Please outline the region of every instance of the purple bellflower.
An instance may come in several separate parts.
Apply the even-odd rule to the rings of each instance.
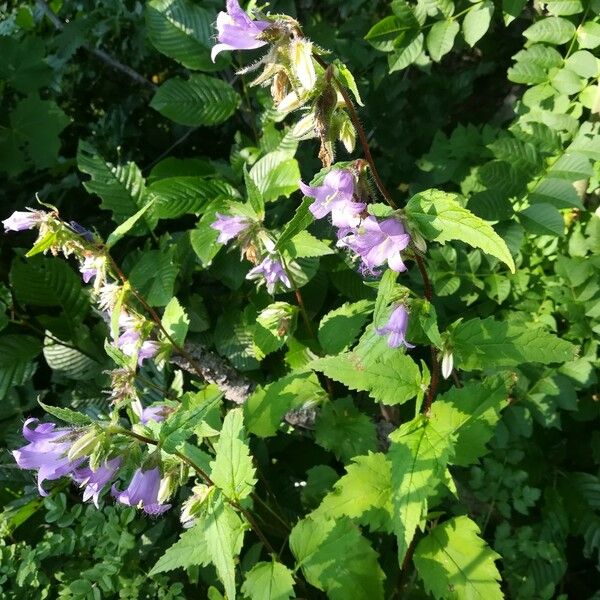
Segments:
[[[274,292],[277,282],[280,282],[290,290],[292,287],[290,280],[284,269],[281,260],[267,256],[262,262],[250,270],[245,278],[251,280],[263,277],[266,283],[267,290],[271,295]]]
[[[244,231],[251,225],[251,221],[244,217],[219,214],[217,211],[216,215],[218,219],[211,224],[211,228],[219,231],[219,235],[217,239],[217,243],[225,244],[235,238]]]
[[[160,346],[159,342],[150,340],[145,340],[142,344],[139,349],[138,354],[138,364],[140,367],[145,359],[151,359],[155,357],[159,350]]]
[[[145,425],[150,421],[161,422],[165,420],[171,410],[167,407],[163,405],[155,405],[142,409],[140,417],[140,422]]]
[[[39,419],[31,418],[25,421],[23,428],[23,436],[30,443],[12,452],[19,467],[23,469],[33,469],[38,471],[38,490],[43,497],[48,495],[42,485],[45,480],[55,480],[72,473],[86,459],[80,458],[69,461],[67,454],[74,441],[66,438],[74,430],[66,428],[56,428],[55,423],[42,423],[31,429],[30,424],[39,423]]]
[[[410,242],[410,236],[405,230],[401,222],[394,218],[388,218],[379,222],[375,217],[370,216],[363,220],[358,229],[354,230],[340,230],[341,238],[338,242],[338,246],[347,247],[354,252],[361,258],[363,270],[370,273],[377,273],[376,268],[388,263],[389,268],[397,272],[405,271],[406,267],[401,256],[401,251],[405,249]]]
[[[211,58],[213,62],[221,51],[228,50],[244,50],[255,49],[263,46],[269,42],[258,39],[262,32],[271,24],[267,21],[261,20],[252,20],[240,6],[237,0],[227,0],[226,6],[227,12],[219,12],[217,19],[216,25],[218,33],[217,37],[219,42],[212,49],[211,54]]]
[[[360,221],[360,214],[366,209],[366,204],[353,201],[355,189],[355,182],[353,174],[348,169],[334,169],[327,174],[321,186],[312,187],[300,181],[300,188],[304,195],[315,199],[309,209],[316,219],[320,219],[331,213],[332,224],[337,227],[356,227]]]
[[[82,275],[83,283],[89,283],[94,278],[102,277],[104,258],[92,255],[86,255],[83,262],[81,264],[79,269]]]
[[[42,212],[38,211],[15,211],[11,216],[4,220],[2,222],[6,231],[14,231],[16,232],[31,229],[39,225],[42,219]]]
[[[163,513],[172,506],[169,504],[161,504],[158,500],[158,496],[161,480],[160,469],[156,467],[145,471],[141,469],[136,470],[127,488],[121,492],[117,489],[115,485],[112,486],[112,493],[116,500],[123,504],[134,507],[141,508],[149,515],[158,515]]]
[[[85,467],[74,471],[72,475],[73,480],[85,489],[83,493],[83,500],[88,502],[91,498],[97,509],[99,506],[99,496],[102,490],[111,480],[121,465],[121,458],[116,457],[99,466],[97,470],[93,471],[90,467]]]
[[[413,348],[415,346],[406,341],[405,337],[408,324],[408,318],[409,314],[404,305],[399,305],[392,313],[386,325],[383,327],[376,330],[379,335],[388,335],[388,346],[392,348],[396,348],[402,345],[408,348]]]

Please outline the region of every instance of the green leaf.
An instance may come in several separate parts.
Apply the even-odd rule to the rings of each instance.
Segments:
[[[181,534],[178,541],[166,550],[148,574],[150,576],[180,568],[187,568],[193,566],[207,566],[211,561],[211,556],[208,549],[205,537],[205,531],[206,527],[204,519],[191,528]]]
[[[294,582],[293,573],[284,565],[274,560],[267,562],[258,562],[247,574],[241,589],[242,593],[251,600],[288,600],[294,596]]]
[[[567,16],[581,13],[583,10],[583,6],[581,0],[549,0],[546,4],[546,8],[551,15],[558,16]]]
[[[424,41],[424,37],[422,33],[420,33],[406,45],[399,48],[395,48],[392,54],[388,55],[388,69],[390,74],[394,72],[399,71],[405,68],[416,61],[423,51]]]
[[[247,429],[252,433],[261,437],[267,437],[275,435],[285,414],[291,409],[303,406],[306,404],[315,405],[322,402],[326,399],[326,395],[314,373],[307,372],[291,373],[282,378],[263,387],[257,388],[248,399],[244,405],[244,418]]]
[[[530,42],[541,42],[558,45],[567,43],[573,38],[576,32],[575,26],[569,20],[559,17],[547,17],[539,20],[524,31],[523,34]]]
[[[490,0],[484,0],[483,2],[479,2],[472,7],[467,13],[462,24],[465,41],[472,47],[482,38],[489,28],[494,11],[494,3]]]
[[[511,271],[515,271],[514,261],[504,241],[498,235],[490,225],[460,205],[456,195],[436,190],[427,190],[412,197],[406,207],[406,213],[409,219],[425,239],[437,241],[442,244],[450,240],[460,240],[474,247],[479,248],[507,264]]]
[[[577,350],[576,346],[531,324],[516,323],[509,321],[497,321],[490,317],[485,319],[474,319],[458,324],[452,335],[452,341],[455,358],[454,364],[459,369],[468,371],[496,367],[513,367],[525,363],[539,363],[546,364],[567,362],[575,358]]]
[[[560,236],[564,235],[565,224],[562,216],[555,206],[545,203],[536,203],[518,213],[522,224],[529,232],[539,235],[545,235]]]
[[[402,43],[405,37],[413,38],[416,34],[419,28],[419,24],[414,15],[409,5],[405,2],[397,0],[394,2],[395,14],[386,17],[371,27],[364,39],[368,41],[372,46],[378,50],[385,52],[389,52]]]
[[[289,153],[280,150],[276,150],[265,155],[255,163],[249,173],[250,176],[255,183],[266,202],[276,201],[280,196],[287,197],[299,188],[300,174],[297,160],[289,157]]]
[[[156,211],[159,218],[164,219],[178,218],[186,214],[197,214],[204,210],[209,203],[216,200],[221,201],[232,196],[233,192],[232,188],[223,182],[215,179],[200,177],[181,176],[164,178],[155,182],[148,187],[149,194],[156,204]]]
[[[33,92],[48,85],[51,81],[53,76],[52,68],[45,61],[46,52],[43,40],[32,36],[15,37],[4,34],[0,36],[0,55],[2,59],[0,63],[0,80],[5,81],[19,91],[25,93]]]
[[[427,515],[427,499],[434,487],[442,478],[452,451],[453,438],[445,431],[439,432],[436,428],[436,424],[424,416],[419,415],[414,420],[402,425],[389,436],[391,441],[388,456],[391,463],[391,477],[393,512],[392,519],[398,545],[398,561],[402,564],[419,523]]]
[[[214,64],[211,59],[210,52],[213,45],[215,14],[188,0],[153,0],[146,5],[146,23],[148,35],[155,48],[164,54],[176,60],[189,69],[212,71],[222,68],[222,64]]]
[[[377,446],[377,433],[373,422],[368,415],[360,411],[353,403],[351,398],[342,398],[324,404],[318,415],[315,425],[315,440],[317,444],[330,451],[341,461],[346,462],[355,456],[376,450]]]
[[[30,380],[38,366],[33,361],[40,353],[42,349],[42,345],[40,341],[32,336],[24,335],[9,334],[0,337],[0,399],[4,399],[9,389],[16,385],[21,385]]]
[[[247,169],[244,167],[244,181],[246,188],[248,202],[257,216],[260,220],[264,219],[265,209],[265,200],[260,190],[250,175]]]
[[[39,404],[45,412],[71,425],[84,426],[92,424],[94,422],[91,418],[84,414],[67,408],[52,406],[45,404],[38,399]]]
[[[324,351],[328,354],[338,354],[348,349],[353,343],[368,319],[373,309],[373,302],[366,300],[362,300],[354,303],[345,303],[340,307],[329,312],[322,318],[319,327],[318,336],[319,342]]]
[[[458,34],[460,28],[459,23],[455,20],[446,20],[444,21],[438,21],[434,23],[429,32],[426,39],[427,48],[433,61],[438,62],[452,49],[456,35]]]
[[[134,163],[130,162],[124,165],[115,166],[105,161],[90,144],[80,140],[77,155],[77,162],[79,170],[91,176],[91,180],[84,182],[84,186],[89,193],[98,195],[101,199],[101,208],[112,211],[115,222],[122,223],[137,213],[145,205],[148,200],[145,187],[145,182],[140,170]],[[151,210],[144,215],[145,228],[133,227],[134,234],[146,233],[147,229],[152,230],[158,221]]]
[[[295,235],[285,246],[283,249],[290,257],[295,258],[318,257],[336,253],[329,245],[315,237],[305,230]]]
[[[101,372],[102,365],[97,361],[84,354],[75,348],[67,347],[63,345],[56,343],[47,336],[43,350],[44,357],[48,365],[57,374],[78,381],[82,381],[91,380]]]
[[[585,49],[594,49],[600,45],[600,23],[591,21],[588,21],[578,28],[577,33],[577,38],[580,48]]]
[[[572,183],[566,180],[547,177],[541,180],[534,189],[529,193],[529,201],[532,203],[543,203],[550,204],[559,209],[574,208],[572,207],[583,209],[581,201]],[[564,224],[561,219],[559,234],[562,234]]]
[[[133,266],[129,274],[130,283],[146,300],[152,306],[166,306],[172,298],[175,281],[179,268],[174,262],[172,249],[168,251],[152,250],[144,252],[141,257]]]
[[[480,531],[476,524],[466,516],[459,516],[433,528],[429,535],[420,541],[415,550],[414,563],[427,591],[438,600],[449,598],[448,591],[452,590],[452,598],[479,598],[487,600],[502,600],[504,596],[500,587],[500,575],[494,563],[500,556],[491,550],[479,535]]]
[[[397,352],[393,358],[383,362],[365,365],[357,354],[351,352],[335,356],[316,359],[309,364],[310,368],[323,373],[328,377],[343,384],[351,390],[366,391],[377,401],[390,405],[401,404],[418,395],[421,391],[421,374],[416,363],[407,355]]]
[[[237,501],[242,500],[250,495],[256,482],[255,471],[247,443],[243,426],[243,412],[241,407],[229,411],[224,420],[218,443],[215,448],[216,458],[211,464],[211,477],[216,486],[220,488],[227,497]]]
[[[215,566],[219,578],[223,583],[226,595],[228,599],[234,600],[236,596],[235,573],[235,557],[239,554],[243,541],[244,526],[236,512],[220,498],[211,502],[204,520],[204,537],[206,541],[206,547],[211,561]]]
[[[305,197],[292,218],[286,225],[278,239],[275,248],[276,250],[280,250],[299,233],[304,230],[313,222],[314,218],[308,207],[313,203],[313,198]]]
[[[175,296],[169,302],[165,308],[162,319],[162,325],[172,338],[177,345],[183,346],[189,327],[190,321],[184,309]]]
[[[108,237],[105,244],[107,248],[110,248],[124,237],[128,233],[132,230],[132,229],[141,218],[154,204],[152,200],[151,200],[139,210],[137,212],[115,228]]]
[[[383,453],[370,453],[366,455],[354,457],[351,463],[346,466],[346,474],[339,479],[331,492],[327,494],[317,509],[313,511],[312,516],[335,520],[341,517],[345,516],[355,519],[360,517],[369,510],[380,509],[387,511],[391,519],[391,465]]]
[[[52,257],[48,258],[39,255],[25,261],[18,258],[13,262],[10,278],[16,297],[21,304],[30,306],[53,307],[60,307],[61,312],[68,320],[66,325],[75,326],[77,322],[81,322],[89,310],[89,302],[88,297],[82,287],[81,280],[63,260]]]
[[[491,381],[486,383],[470,382],[462,388],[453,388],[447,392],[437,397],[431,409],[430,419],[438,431],[445,431],[457,437],[454,446],[454,453],[450,463],[461,466],[467,466],[475,462],[478,458],[486,453],[485,445],[491,438],[494,433],[494,428],[500,417],[500,412],[508,403],[508,395],[505,384],[501,381]]]
[[[582,179],[586,179],[593,176],[593,169],[588,158],[583,154],[571,152],[563,155],[552,165],[548,173],[550,177],[562,178],[574,181]]]
[[[168,80],[160,86],[152,100],[150,106],[166,117],[177,123],[190,126],[212,126],[220,124],[232,116],[240,103],[240,97],[231,85],[220,79],[200,74],[190,76],[187,80],[177,77]]]
[[[308,582],[317,588],[325,592],[330,600],[373,600],[384,599],[383,584],[384,575],[377,561],[377,554],[366,539],[361,534],[359,529],[347,517],[336,520],[316,519],[308,517],[299,522],[290,533],[289,545],[297,561],[297,567],[301,568]]]
[[[193,435],[195,428],[200,425],[210,411],[218,405],[221,399],[221,395],[218,389],[209,387],[204,391],[199,392],[195,394],[186,394],[178,410],[169,416],[163,424],[160,430],[160,436],[161,448],[166,452],[171,453],[175,452],[180,444]]]

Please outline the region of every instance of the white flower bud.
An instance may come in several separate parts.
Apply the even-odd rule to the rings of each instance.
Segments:
[[[315,137],[316,137],[315,128],[315,116],[312,111],[301,118],[292,128],[290,134],[295,139],[300,141]]]
[[[349,117],[346,117],[342,122],[340,128],[339,134],[339,138],[348,153],[352,153],[354,151],[356,140],[356,131]]]
[[[277,106],[277,111],[284,114],[288,113],[299,108],[305,104],[307,97],[306,90],[300,87],[297,91],[293,91],[283,98]]]
[[[446,350],[443,355],[442,359],[441,368],[442,375],[444,379],[448,379],[451,375],[453,370],[453,355],[451,351]]]
[[[174,490],[175,484],[171,472],[161,479],[161,480],[158,492],[157,499],[158,503],[161,504],[165,503],[170,497]]]
[[[412,240],[412,241],[414,245],[420,252],[425,253],[427,249],[427,245],[425,239],[418,233],[414,231],[411,232]]]
[[[296,77],[306,91],[312,90],[316,84],[317,78],[312,55],[312,43],[305,39],[299,38],[292,41],[290,45],[290,60],[293,72]]]
[[[74,442],[68,451],[67,458],[71,461],[81,457],[90,455],[94,451],[99,439],[97,432],[93,429],[83,435]]]

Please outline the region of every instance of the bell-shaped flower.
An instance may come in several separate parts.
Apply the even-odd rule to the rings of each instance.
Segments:
[[[39,419],[31,418],[25,421],[23,428],[23,436],[30,443],[12,452],[19,467],[23,469],[32,469],[38,471],[38,490],[43,497],[48,495],[42,486],[44,480],[56,480],[73,472],[85,459],[81,457],[71,461],[67,455],[74,441],[73,430],[66,428],[56,428],[55,423],[42,423],[33,428],[29,427],[35,423],[39,423]]]
[[[225,244],[237,237],[248,228],[252,224],[249,218],[238,216],[224,215],[217,212],[216,215],[218,219],[210,225],[210,227],[220,232],[217,240],[218,243]]]
[[[144,471],[141,468],[136,470],[127,488],[123,491],[119,491],[114,484],[112,487],[112,493],[116,500],[123,504],[141,509],[148,514],[153,515],[162,514],[172,506],[169,504],[162,504],[158,501],[158,497],[161,481],[161,474],[158,466]]]
[[[252,20],[240,6],[237,0],[227,0],[226,7],[226,12],[219,12],[216,23],[218,43],[211,49],[211,58],[214,63],[218,54],[225,50],[244,50],[255,49],[263,46],[269,42],[258,38],[262,33],[270,24],[268,21],[260,20]]]
[[[354,175],[348,169],[332,169],[325,177],[322,185],[313,187],[300,182],[300,188],[304,195],[315,199],[308,209],[318,220],[330,214],[334,226],[344,228],[357,226],[360,221],[360,214],[366,209],[366,203],[354,202],[355,186]]]
[[[408,318],[409,314],[404,305],[399,305],[392,313],[386,325],[383,327],[376,330],[379,335],[388,335],[388,346],[392,348],[396,348],[402,345],[408,348],[413,348],[415,346],[406,341],[405,337],[408,324]]]
[[[360,226],[355,230],[340,231],[341,238],[338,242],[338,246],[348,248],[354,252],[361,258],[363,271],[370,273],[377,273],[377,268],[387,263],[390,269],[399,272],[407,270],[400,253],[410,244],[410,235],[406,233],[402,223],[393,217],[378,221],[374,216],[369,216],[361,222]]]
[[[42,220],[43,213],[40,211],[16,211],[9,217],[2,221],[5,231],[13,231],[17,232],[31,229],[39,225]]]
[[[138,365],[141,366],[144,360],[154,358],[158,352],[160,348],[159,342],[151,340],[145,340],[141,345],[138,351]]]
[[[116,457],[100,465],[95,471],[88,467],[81,468],[75,470],[72,475],[73,480],[82,487],[85,487],[83,494],[83,500],[87,501],[91,499],[97,508],[99,508],[99,496],[101,492],[114,476],[121,464],[121,458]]]
[[[264,278],[268,292],[273,295],[277,283],[280,282],[290,290],[292,287],[290,280],[280,260],[271,256],[267,256],[263,261],[248,272],[246,279],[253,280],[253,279]]]

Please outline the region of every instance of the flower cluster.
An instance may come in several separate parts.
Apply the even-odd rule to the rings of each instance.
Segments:
[[[84,489],[83,494],[84,501],[92,500],[98,508],[100,494],[117,475],[122,464],[122,458],[118,456],[107,458],[93,469],[89,461],[89,457],[99,443],[98,432],[84,428],[57,428],[54,423],[41,423],[35,418],[26,419],[23,429],[23,436],[30,443],[12,452],[19,467],[23,469],[34,470],[38,472],[37,480],[39,493],[44,496],[49,495],[43,486],[44,481],[56,480],[67,476]],[[124,491],[120,491],[113,485],[112,494],[120,503],[141,508],[148,514],[161,514],[171,506],[163,503],[165,499],[159,495],[161,480],[161,469],[157,466],[147,469],[137,468],[128,486]],[[154,413],[147,413],[146,419],[161,419],[156,409]],[[152,406],[144,411],[154,410]]]

